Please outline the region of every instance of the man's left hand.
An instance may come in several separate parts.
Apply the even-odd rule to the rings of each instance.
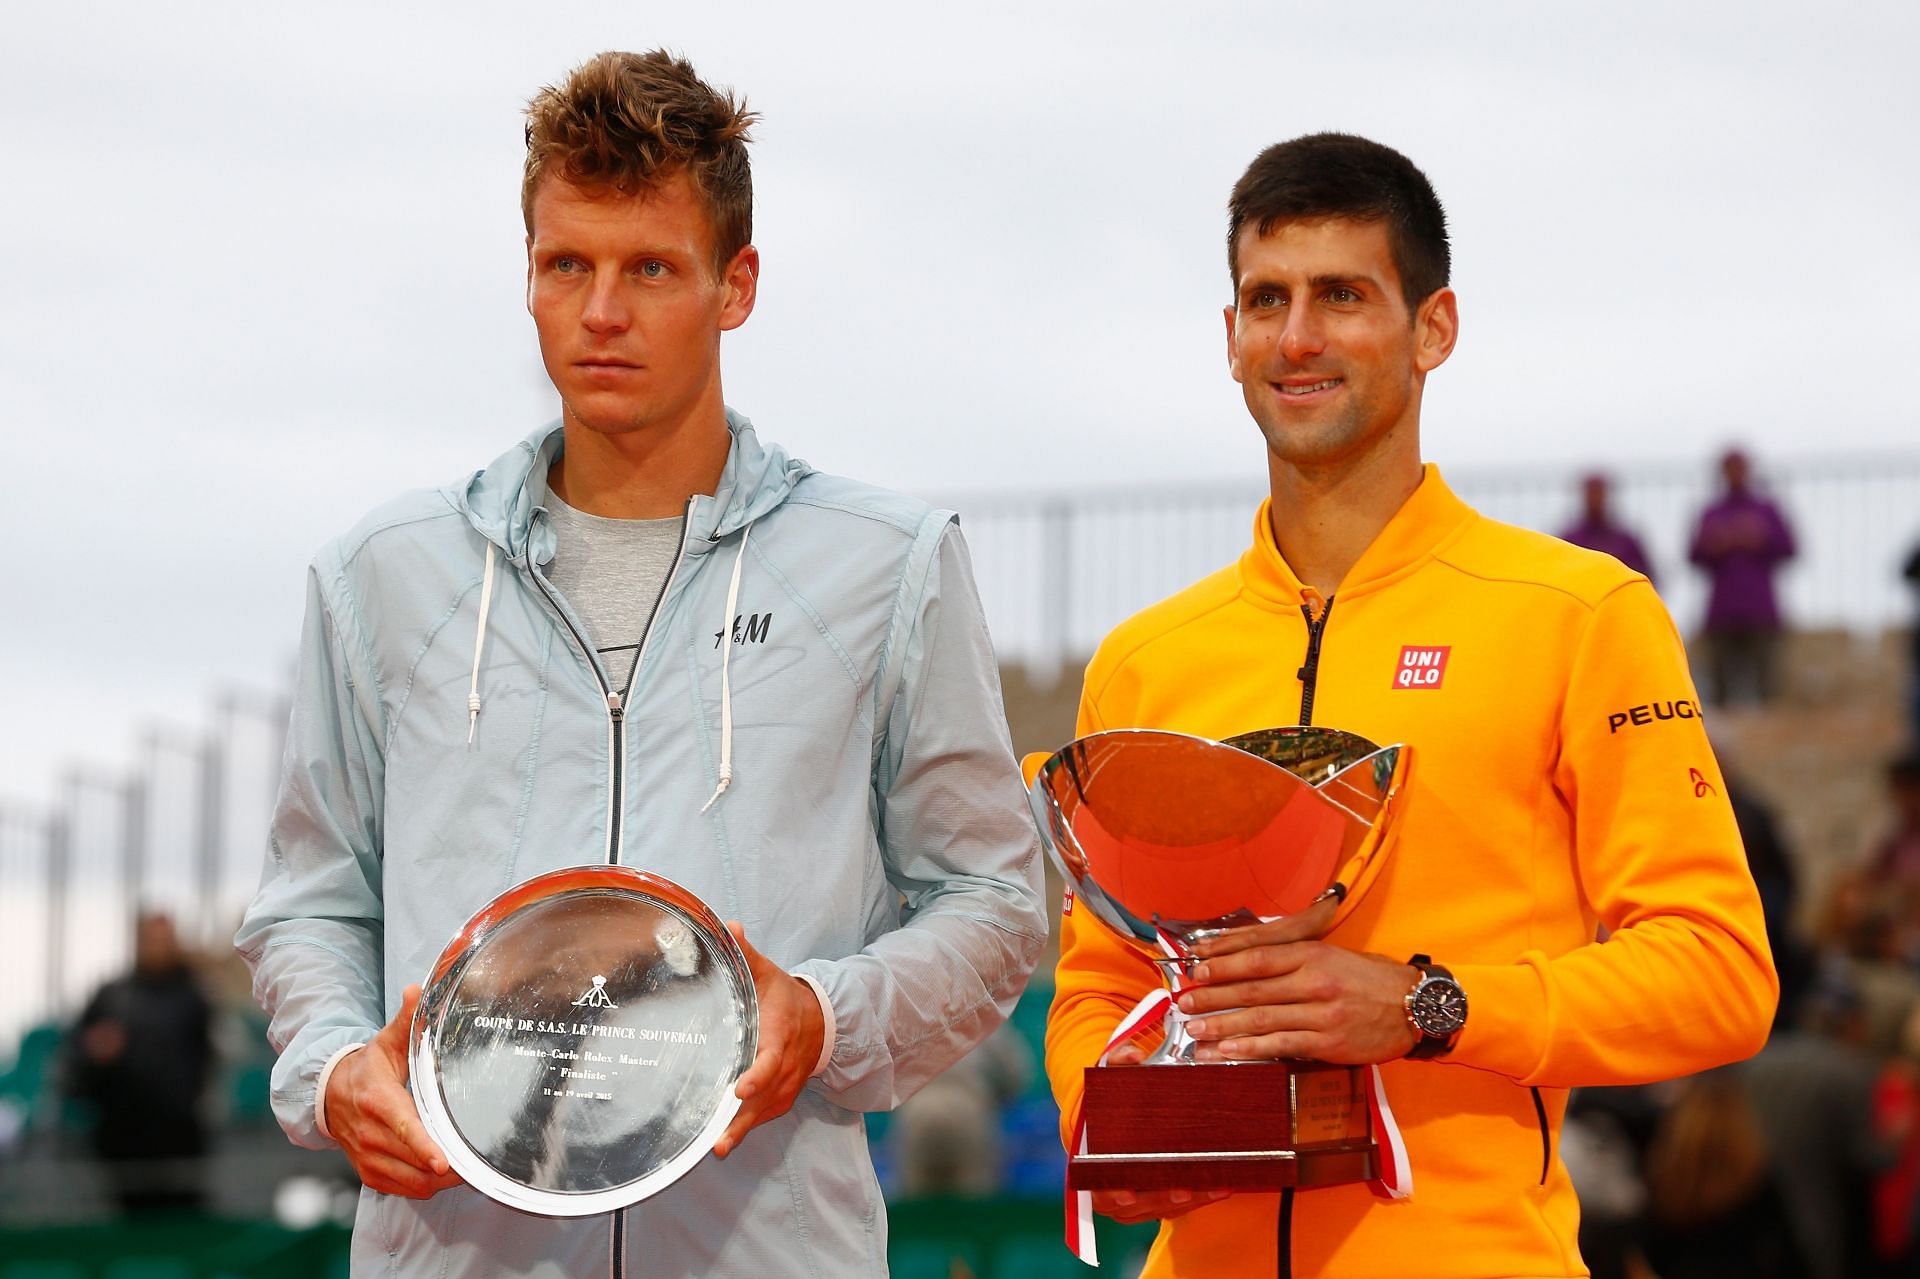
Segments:
[[[825,1025],[818,997],[809,985],[776,966],[749,943],[740,924],[731,922],[727,925],[744,952],[755,984],[759,1009],[758,1054],[734,1088],[743,1105],[714,1148],[715,1155],[725,1159],[752,1128],[787,1112],[812,1073],[824,1043]]]
[[[1178,997],[1182,1011],[1210,1015],[1187,1022],[1187,1029],[1200,1044],[1196,1056],[1203,1061],[1297,1058],[1357,1065],[1390,1061],[1404,1056],[1417,1042],[1403,1003],[1420,975],[1413,967],[1379,955],[1357,952],[1318,941],[1275,940],[1282,922],[1233,930],[1194,947],[1202,961],[1190,974],[1195,984]]]

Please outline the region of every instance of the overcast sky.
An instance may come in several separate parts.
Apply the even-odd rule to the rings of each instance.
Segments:
[[[0,419],[11,473],[0,517],[0,802],[43,803],[64,760],[123,763],[140,724],[197,720],[215,687],[276,680],[292,654],[304,564],[316,546],[394,490],[449,480],[484,463],[552,412],[522,302],[521,105],[599,48],[672,46],[765,114],[754,151],[763,278],[758,311],[725,348],[729,400],[814,464],[930,495],[1259,476],[1259,443],[1224,369],[1222,207],[1231,182],[1262,145],[1319,128],[1364,132],[1404,150],[1429,172],[1451,214],[1464,337],[1427,392],[1426,452],[1455,467],[1703,457],[1736,436],[1773,455],[1914,446],[1920,190],[1920,7],[1765,3],[1123,5],[1065,5],[587,5],[10,4],[0,53]]]

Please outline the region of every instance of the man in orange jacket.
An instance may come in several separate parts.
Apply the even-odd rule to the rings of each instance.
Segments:
[[[1280,1194],[1099,1193],[1095,1209],[1123,1220],[1161,1219],[1147,1276],[1579,1276],[1578,1206],[1556,1144],[1568,1088],[1679,1076],[1752,1054],[1764,1042],[1778,991],[1759,906],[1675,629],[1647,580],[1609,557],[1485,519],[1457,499],[1420,455],[1419,417],[1426,376],[1451,354],[1459,327],[1443,210],[1424,175],[1398,152],[1354,136],[1319,134],[1274,146],[1256,158],[1230,199],[1229,250],[1235,294],[1224,315],[1230,368],[1266,441],[1271,490],[1240,560],[1125,622],[1103,643],[1086,674],[1078,730],[1155,727],[1217,738],[1291,722],[1329,725],[1416,750],[1395,847],[1374,885],[1329,932],[1333,903],[1211,942],[1181,1004],[1206,1057],[1378,1063],[1405,1139],[1415,1193],[1393,1201],[1353,1184]],[[1161,984],[1151,963],[1080,913],[1065,915],[1047,1064],[1068,1134],[1078,1117],[1082,1076],[1137,998]]]

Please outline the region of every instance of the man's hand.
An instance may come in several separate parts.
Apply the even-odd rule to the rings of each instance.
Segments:
[[[1180,995],[1179,1006],[1185,1012],[1215,1014],[1187,1022],[1187,1029],[1201,1044],[1195,1056],[1202,1061],[1301,1058],[1345,1064],[1368,1064],[1398,1059],[1412,1048],[1417,1038],[1406,1017],[1404,1000],[1420,976],[1411,966],[1377,955],[1355,952],[1314,940],[1332,920],[1331,901],[1283,920],[1232,930],[1193,947],[1201,961],[1189,974],[1194,985]]]
[[[327,1126],[368,1188],[384,1193],[422,1200],[463,1181],[427,1134],[405,1084],[408,1076],[407,1041],[411,1019],[422,989],[416,984],[407,988],[397,1015],[363,1047],[340,1060],[329,1079],[325,1100]]]
[[[1092,1205],[1095,1212],[1124,1223],[1133,1223],[1177,1217],[1227,1198],[1233,1192],[1225,1190],[1191,1191],[1183,1189],[1152,1191],[1106,1190],[1092,1192]],[[1108,1067],[1137,1066],[1148,1050],[1134,1040],[1114,1047],[1107,1057]]]
[[[749,944],[739,923],[727,924],[745,954],[754,980],[759,1007],[758,1053],[734,1089],[743,1105],[714,1148],[715,1155],[725,1159],[751,1129],[788,1111],[813,1070],[824,1043],[825,1025],[818,997],[808,984],[777,967]]]

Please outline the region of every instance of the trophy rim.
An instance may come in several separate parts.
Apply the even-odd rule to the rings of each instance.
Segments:
[[[1388,835],[1411,778],[1414,748],[1405,740],[1381,745],[1354,731],[1325,725],[1276,725],[1218,738],[1171,729],[1132,727],[1103,730],[1078,736],[1049,754],[1034,770],[1028,789],[1030,806],[1042,826],[1043,841],[1050,855],[1075,890],[1084,891],[1088,883],[1068,865],[1050,830],[1049,815],[1057,816],[1057,804],[1047,787],[1048,780],[1066,766],[1069,755],[1089,742],[1122,738],[1146,738],[1193,743],[1252,758],[1304,784],[1323,801],[1369,827],[1368,843],[1374,847],[1337,866],[1334,883],[1345,889],[1338,904],[1335,925],[1350,915],[1383,866],[1378,846]],[[1235,742],[1305,733],[1317,733],[1340,737],[1366,749],[1315,781]],[[1383,797],[1378,813],[1372,818],[1355,812],[1324,788],[1329,783],[1385,756],[1392,756],[1395,781]],[[1151,958],[1159,958],[1159,948],[1133,930],[1117,929],[1120,938]],[[1350,884],[1339,875],[1357,862],[1359,867]]]
[[[510,1207],[547,1217],[570,1218],[597,1215],[635,1205],[674,1184],[706,1156],[744,1104],[731,1086],[722,1092],[710,1118],[679,1152],[638,1178],[596,1191],[557,1191],[532,1187],[501,1174],[467,1142],[447,1105],[438,1075],[438,1037],[445,1024],[436,1018],[467,966],[490,935],[519,911],[534,904],[578,894],[632,894],[642,896],[682,918],[699,933],[711,939],[742,998],[739,1006],[744,1034],[741,1051],[742,1074],[758,1053],[758,998],[748,963],[737,939],[699,895],[666,877],[629,867],[603,864],[568,867],[536,876],[501,893],[477,911],[443,949],[419,998],[409,1030],[409,1080],[423,1123],[452,1166],[469,1186]]]

